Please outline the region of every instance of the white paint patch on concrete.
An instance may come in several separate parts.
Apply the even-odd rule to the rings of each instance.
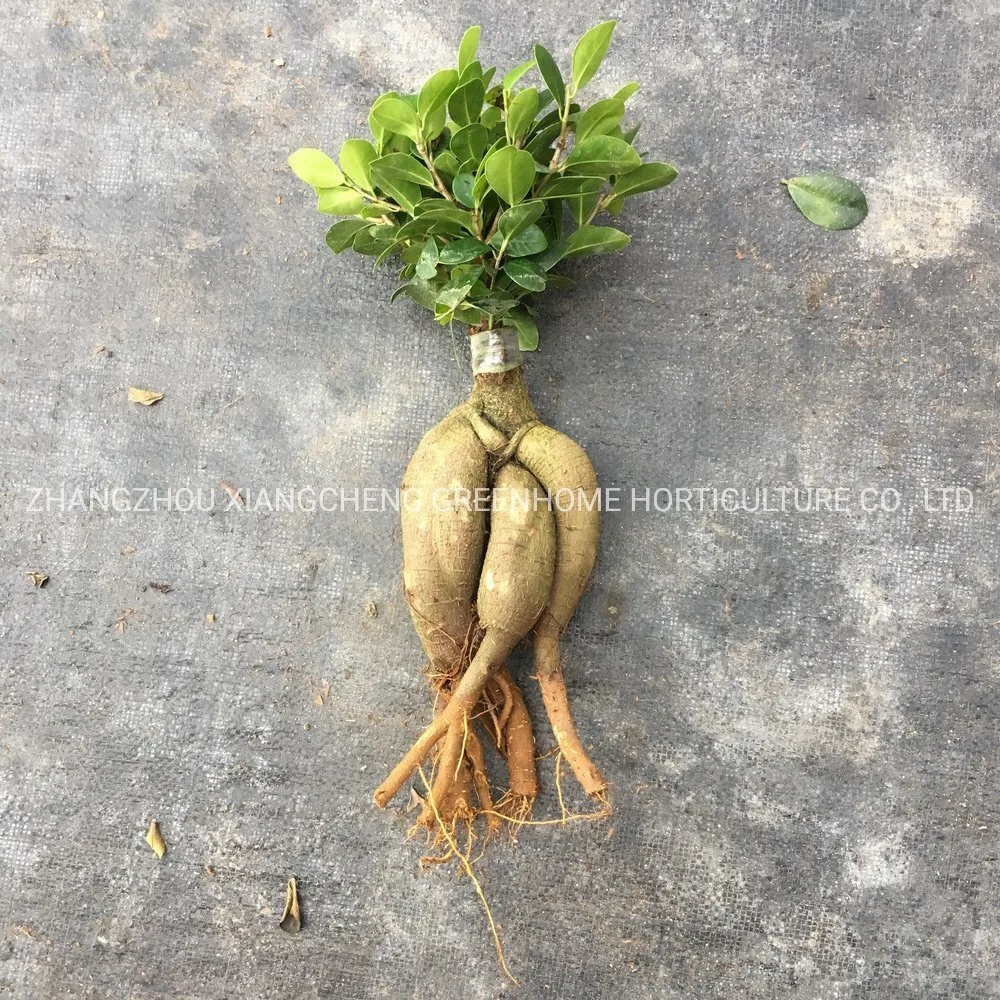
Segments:
[[[914,142],[911,148],[900,151],[883,174],[873,178],[864,185],[869,203],[870,214],[858,230],[861,248],[871,256],[890,257],[913,266],[961,253],[965,234],[977,219],[981,200],[959,170],[953,170],[931,143]]]
[[[890,887],[903,884],[909,879],[910,859],[903,845],[902,832],[896,832],[883,837],[876,837],[862,841],[849,850],[845,865],[845,873],[848,880],[855,886],[861,889]]]

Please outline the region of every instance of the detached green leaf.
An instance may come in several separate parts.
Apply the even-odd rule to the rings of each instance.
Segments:
[[[485,175],[490,186],[507,204],[514,205],[521,201],[530,190],[535,179],[535,163],[530,153],[510,146],[504,146],[491,154],[485,163]]]
[[[843,230],[853,228],[865,219],[868,211],[866,196],[856,183],[833,173],[821,172],[792,178],[785,183],[789,194],[804,216],[816,225],[832,230]]]
[[[624,101],[614,98],[599,101],[587,108],[580,116],[577,122],[575,131],[577,144],[592,135],[606,135],[619,125],[624,115],[625,109]]]
[[[420,129],[417,113],[409,103],[397,97],[390,96],[379,100],[373,107],[371,111],[371,116],[378,125],[387,132],[403,135],[415,142],[420,140]]]
[[[592,27],[582,37],[575,48],[572,60],[572,78],[575,89],[579,90],[593,78],[601,64],[608,49],[616,22],[609,20]]]
[[[638,153],[624,140],[604,135],[596,135],[586,139],[576,145],[565,161],[565,169],[571,173],[602,178],[626,173],[639,167],[642,162]]]
[[[371,176],[377,185],[384,188],[386,180],[397,183],[401,182],[414,184],[430,188],[435,188],[434,179],[430,172],[424,165],[405,153],[392,153],[373,161],[370,165]]]
[[[448,111],[452,119],[460,125],[468,125],[479,120],[485,98],[485,88],[480,78],[475,78],[464,83],[453,92],[448,101]]]
[[[287,161],[294,174],[301,180],[315,188],[334,188],[344,184],[344,176],[336,164],[328,155],[317,149],[307,148],[301,148],[288,157]]]
[[[518,346],[521,351],[533,351],[537,349],[539,340],[538,328],[532,317],[521,308],[510,312],[507,317],[515,327],[518,333]]]
[[[536,265],[529,261],[524,259],[515,258],[507,261],[503,266],[503,270],[516,284],[530,292],[542,292],[547,284],[544,271]]]
[[[436,271],[438,260],[438,248],[436,242],[433,237],[428,237],[420,256],[416,264],[416,274],[421,278],[425,280],[430,280],[436,275]]]
[[[423,85],[418,96],[418,111],[421,122],[426,122],[429,116],[438,109],[444,106],[458,85],[459,73],[453,69],[446,69],[432,75]]]
[[[566,241],[567,247],[564,257],[568,258],[583,255],[616,251],[622,249],[630,243],[630,237],[626,234],[610,227],[601,227],[589,225],[584,226],[572,233]]]
[[[343,143],[340,150],[339,158],[342,171],[348,178],[360,187],[371,193],[373,188],[370,172],[370,163],[379,156],[371,143],[366,140],[358,139],[350,139]]]
[[[475,60],[479,44],[481,31],[480,26],[472,26],[466,30],[460,43],[458,54],[458,69],[460,74],[465,70],[467,66]]]
[[[534,48],[534,57],[540,73],[554,100],[558,109],[563,109],[566,103],[565,84],[558,66],[552,56],[543,46],[536,44]]]
[[[318,190],[317,211],[324,214],[344,216],[354,216],[360,211],[364,204],[364,198],[359,194],[348,187],[335,187]]]
[[[442,264],[451,265],[466,263],[476,259],[489,251],[489,247],[484,243],[473,237],[464,237],[455,240],[441,248],[438,254],[438,258]]]
[[[507,115],[505,124],[508,141],[513,144],[528,131],[538,111],[539,99],[538,91],[534,88],[527,88],[518,93],[510,102],[507,109]]]
[[[370,223],[362,219],[346,219],[331,226],[326,235],[326,243],[333,252],[338,254],[352,246],[355,236],[360,230],[368,227]]]

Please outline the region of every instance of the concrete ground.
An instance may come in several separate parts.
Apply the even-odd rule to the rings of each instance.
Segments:
[[[980,1000],[1000,996],[998,665],[997,211],[1000,14],[987,0],[834,0],[520,5],[109,0],[8,1],[0,23],[0,417],[0,576],[0,996],[22,998],[687,998],[695,1000]],[[380,813],[369,795],[429,716],[419,650],[401,595],[396,514],[276,507],[277,492],[395,487],[419,436],[468,390],[467,361],[418,305],[388,302],[393,276],[323,247],[324,223],[284,163],[290,150],[362,134],[369,102],[449,64],[465,26],[482,23],[484,54],[506,68],[542,40],[565,64],[577,35],[603,16],[621,21],[594,94],[604,96],[635,77],[644,148],[680,167],[677,184],[628,207],[620,223],[635,239],[627,252],[574,265],[577,288],[546,298],[528,378],[541,415],[585,444],[605,487],[621,488],[621,511],[606,514],[597,574],[564,644],[571,698],[582,732],[615,788],[612,821],[525,829],[516,847],[496,845],[477,868],[521,992],[503,978],[474,889],[447,869],[420,874],[403,801]],[[778,179],[817,169],[837,170],[864,185],[872,213],[858,230],[828,234],[798,215]],[[306,925],[296,938],[276,928],[288,876],[299,878]],[[726,510],[724,488],[748,493],[770,489],[769,510]],[[552,746],[527,661],[518,657],[543,751]],[[537,816],[559,815],[551,757]],[[154,816],[170,849],[159,861],[143,840]],[[165,394],[149,409],[127,401],[129,384]],[[567,781],[569,806],[587,807]]]

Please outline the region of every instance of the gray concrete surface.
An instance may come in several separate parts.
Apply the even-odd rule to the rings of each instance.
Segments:
[[[622,487],[625,512],[606,516],[598,573],[565,643],[572,700],[583,732],[616,788],[611,824],[537,828],[486,856],[479,870],[524,997],[985,1000],[1000,995],[997,726],[997,347],[998,8],[985,0],[743,2],[519,5],[98,0],[9,1],[0,22],[0,237],[3,649],[0,665],[0,995],[21,998],[475,998],[508,995],[470,884],[444,870],[419,875],[402,808],[377,812],[369,793],[427,718],[418,647],[401,599],[395,515],[230,507],[220,481],[247,491],[395,486],[419,435],[467,390],[449,338],[415,304],[387,304],[393,277],[324,250],[323,223],[283,163],[290,150],[359,134],[369,101],[447,64],[466,24],[482,22],[484,51],[503,66],[519,61],[537,38],[565,60],[578,33],[603,15],[621,18],[598,94],[638,77],[646,148],[680,166],[681,180],[622,216],[635,241],[626,254],[578,264],[579,288],[552,296],[542,310],[543,345],[528,374],[541,414],[585,443],[606,486]],[[628,511],[631,488],[844,488],[844,511]],[[800,218],[776,181],[818,167],[839,170],[865,185],[872,215],[856,232],[825,234]],[[104,511],[89,504],[90,489],[216,490],[214,511]],[[277,931],[284,881],[299,876],[307,925],[296,939]],[[160,863],[142,840],[155,815],[171,848]],[[866,489],[898,491],[898,509],[862,510]],[[150,410],[126,402],[128,384],[165,393]],[[969,510],[938,510],[941,487],[962,487]],[[539,815],[557,814],[550,759]],[[543,749],[551,744],[521,658]]]

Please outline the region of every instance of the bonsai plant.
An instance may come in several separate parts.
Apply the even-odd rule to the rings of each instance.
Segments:
[[[395,298],[403,294],[430,310],[440,325],[464,324],[469,328],[473,373],[472,395],[425,435],[406,470],[401,497],[404,594],[429,662],[428,677],[435,699],[434,718],[374,794],[377,805],[385,806],[433,753],[435,758],[420,819],[428,827],[486,814],[490,825],[525,822],[538,791],[534,736],[523,696],[505,663],[513,648],[533,630],[536,675],[558,747],[584,790],[606,810],[608,785],[579,739],[568,704],[559,643],[589,580],[597,550],[600,505],[594,469],[580,445],[538,419],[523,378],[523,355],[539,345],[532,296],[570,282],[558,269],[576,256],[624,250],[630,238],[618,229],[594,223],[598,216],[620,214],[627,199],[671,183],[677,171],[667,163],[645,162],[633,144],[640,126],[623,127],[627,102],[640,87],[632,82],[610,97],[586,105],[578,99],[605,57],[615,24],[608,20],[586,31],[574,49],[568,80],[543,46],[500,79],[477,59],[480,28],[470,27],[461,41],[456,66],[434,73],[415,94],[388,92],[374,101],[369,118],[371,137],[344,141],[337,162],[317,149],[300,149],[288,159],[294,174],[315,189],[319,212],[344,218],[331,226],[325,240],[336,254],[348,249],[401,267]],[[495,804],[483,761],[487,742],[505,758],[510,786]]]

